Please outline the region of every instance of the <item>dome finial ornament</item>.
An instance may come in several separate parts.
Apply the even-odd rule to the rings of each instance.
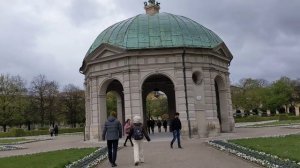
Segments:
[[[157,13],[159,13],[160,5],[160,3],[155,1],[156,0],[148,0],[148,4],[147,2],[144,2],[144,9],[146,10],[146,14],[153,15]]]

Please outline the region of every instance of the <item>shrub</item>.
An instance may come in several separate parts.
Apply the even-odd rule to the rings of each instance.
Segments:
[[[278,116],[260,117],[262,116],[253,115],[251,116],[247,116],[240,118],[235,118],[235,122],[237,123],[242,122],[254,122],[263,121],[274,120],[278,120]]]
[[[11,131],[14,137],[21,137],[26,135],[25,131],[23,130],[25,129],[19,128],[13,128]]]
[[[290,120],[300,120],[300,116],[293,116],[286,114],[280,114],[279,117],[279,121]]]

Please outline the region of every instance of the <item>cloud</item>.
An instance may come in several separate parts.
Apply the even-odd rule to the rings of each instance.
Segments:
[[[82,87],[84,77],[78,70],[88,49],[98,35],[106,28],[115,23],[145,12],[143,8],[143,1],[131,0],[124,1],[118,0],[42,0],[34,0],[27,2],[20,0],[13,1],[0,1],[0,73],[18,74],[30,82],[35,75],[42,74],[46,75],[48,80],[55,80],[62,86],[71,83]],[[161,11],[188,17],[212,30],[221,37],[234,55],[230,68],[230,77],[233,83],[247,77],[262,78],[272,81],[284,76],[288,76],[292,78],[299,78],[300,66],[296,65],[300,62],[300,21],[300,16],[298,10],[300,6],[300,0],[291,0],[287,3],[279,0],[255,0],[249,1],[227,0],[216,0],[201,2],[194,0],[179,0],[161,1]]]

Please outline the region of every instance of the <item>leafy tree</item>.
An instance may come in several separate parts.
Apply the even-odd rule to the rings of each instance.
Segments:
[[[85,120],[85,109],[84,111],[85,106],[84,91],[80,89],[72,84],[69,84],[64,87],[63,92],[61,95],[63,102],[64,107],[65,105],[66,115],[66,119],[69,124],[74,128],[76,127],[76,123],[83,123]]]
[[[107,93],[106,96],[106,100],[107,112],[107,116],[109,116],[109,114],[111,111],[115,111],[116,113],[117,109],[117,98],[115,94],[116,94],[115,92],[111,91]]]
[[[31,124],[35,123],[39,123],[40,121],[40,119],[38,111],[38,105],[33,97],[29,95],[23,97],[22,98],[24,109],[23,113],[22,113],[24,121],[24,124],[26,124],[28,130],[31,130]]]
[[[265,91],[268,85],[267,81],[263,79],[254,79],[249,78],[245,79],[242,79],[237,87],[232,87],[232,100],[233,106],[237,109],[241,108],[242,109],[249,112],[251,110],[255,110],[258,114],[258,109],[261,108],[264,101],[265,96],[264,98]]]
[[[15,123],[20,123],[20,120],[22,120],[21,116],[18,109],[18,108],[22,106],[18,106],[20,101],[19,102],[19,97],[26,92],[24,81],[22,80],[20,76],[13,76],[0,74],[0,124],[3,128],[5,133],[7,125],[12,125]]]
[[[268,109],[275,110],[281,108],[281,107],[290,103],[293,92],[293,88],[288,79],[286,78],[281,78],[281,79],[274,82],[268,90],[266,96],[267,97],[266,102],[266,106]]]
[[[150,92],[146,99],[146,108],[149,116],[151,117],[155,117],[157,118],[162,116],[166,113],[168,112],[168,105],[167,98],[164,94],[160,94],[158,97],[154,95],[153,91],[151,94]]]

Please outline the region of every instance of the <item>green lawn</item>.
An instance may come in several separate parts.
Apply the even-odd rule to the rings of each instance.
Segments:
[[[17,139],[0,139],[0,145],[3,144],[13,144],[19,142],[27,141],[31,139],[19,138]]]
[[[300,120],[284,120],[280,121],[277,121],[269,123],[261,124],[256,124],[253,126],[274,126],[285,125],[300,124]]]
[[[0,158],[0,167],[3,168],[62,168],[66,165],[82,158],[95,151],[98,148],[85,148],[81,149],[71,149],[55,151],[48,152],[29,155],[19,156],[8,157],[4,158]]]
[[[235,140],[230,140],[229,142],[235,143],[242,146],[259,151],[263,151],[263,152],[278,156],[281,158],[285,159],[287,158],[295,161],[300,162],[300,136],[299,134],[297,135],[291,135],[284,137],[280,137],[260,138],[243,139]]]

